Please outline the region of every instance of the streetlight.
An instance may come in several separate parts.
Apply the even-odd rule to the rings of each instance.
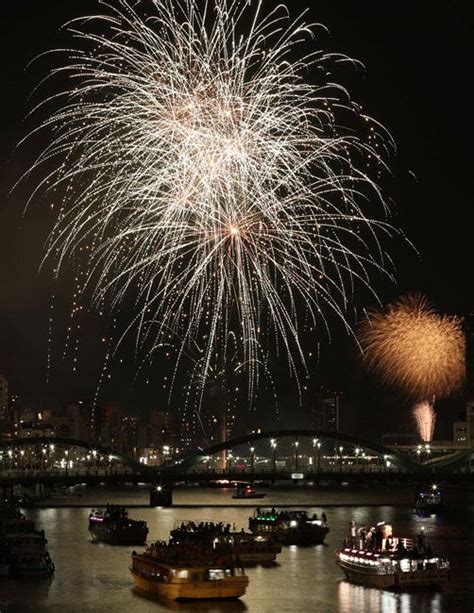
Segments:
[[[299,442],[297,439],[294,444],[295,448],[295,469],[297,472],[298,468],[298,452]]]
[[[321,464],[320,459],[320,455],[321,443],[319,440],[317,443],[317,468],[318,472],[320,472]]]
[[[250,451],[251,453],[250,457],[251,465],[251,471],[253,474],[254,470],[254,457],[255,447],[251,446],[253,447],[250,447]]]
[[[343,458],[342,454],[343,450],[343,447],[341,446],[339,446],[339,456],[340,470],[342,473]]]

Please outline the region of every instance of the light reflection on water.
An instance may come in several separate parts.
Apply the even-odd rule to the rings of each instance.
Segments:
[[[169,611],[219,613],[246,611],[253,613],[359,612],[418,613],[453,611],[461,613],[474,610],[474,505],[471,501],[464,507],[453,504],[446,516],[419,518],[410,511],[411,490],[401,490],[382,493],[373,491],[303,491],[288,490],[268,493],[265,504],[277,506],[278,502],[308,503],[339,504],[325,509],[331,528],[326,545],[314,547],[285,547],[279,558],[279,565],[273,568],[249,568],[250,586],[242,602],[214,603],[167,603],[149,599],[133,591],[128,569],[132,548],[95,544],[90,541],[87,528],[88,508],[52,508],[28,511],[28,516],[34,518],[39,526],[45,529],[50,552],[57,569],[52,581],[28,582],[0,578],[0,612],[59,611],[95,611],[109,613],[141,613]],[[335,562],[334,551],[346,534],[348,525],[353,518],[359,524],[373,525],[382,519],[393,523],[397,532],[416,535],[421,525],[425,526],[426,538],[437,550],[447,554],[452,562],[452,583],[443,593],[424,591],[409,593],[394,593],[361,587],[346,582]],[[243,507],[205,506],[199,508],[176,507],[169,509],[130,508],[130,517],[145,519],[149,525],[151,539],[166,539],[176,522],[185,519],[233,522],[237,528],[245,527],[252,509]],[[128,505],[147,502],[147,489],[129,488],[120,492],[96,488],[85,489],[79,503],[93,505],[109,501]],[[230,504],[230,491],[191,489],[178,492],[174,501],[189,505],[196,500],[205,505]],[[343,505],[361,502],[374,503],[377,499],[392,503],[377,507],[352,507]],[[321,512],[321,507],[313,507],[308,512]]]

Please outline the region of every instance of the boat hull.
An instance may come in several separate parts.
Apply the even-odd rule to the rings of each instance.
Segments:
[[[147,538],[148,532],[148,528],[120,529],[107,528],[103,529],[101,527],[93,527],[90,531],[91,537],[94,542],[99,542],[114,545],[141,545],[145,543]]]
[[[326,537],[329,531],[329,527],[319,526],[313,526],[307,529],[301,528],[291,528],[284,529],[276,527],[274,530],[269,530],[262,527],[257,524],[250,522],[249,526],[252,533],[266,535],[271,534],[274,540],[281,545],[314,545],[323,544]]]
[[[351,582],[369,587],[381,589],[398,589],[402,590],[406,589],[422,587],[442,587],[449,582],[449,571],[442,569],[423,570],[403,573],[399,572],[379,574],[365,569],[361,569],[345,562],[338,560],[337,563],[343,571],[347,579]]]
[[[164,582],[149,579],[141,574],[131,570],[131,572],[135,587],[139,590],[155,597],[164,598],[171,600],[231,600],[236,599],[244,595],[248,584],[248,579],[246,576],[234,577],[229,577],[222,581],[199,581],[194,583]]]

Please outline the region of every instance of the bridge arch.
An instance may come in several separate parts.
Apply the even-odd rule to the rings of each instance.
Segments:
[[[374,452],[381,456],[386,456],[393,462],[405,468],[419,466],[407,457],[406,457],[382,445],[364,440],[358,437],[338,431],[325,431],[317,429],[287,429],[285,430],[277,430],[254,433],[234,438],[224,442],[199,450],[176,459],[170,462],[164,469],[170,471],[177,468],[185,469],[203,461],[208,457],[225,450],[229,450],[240,445],[246,444],[262,440],[266,440],[282,438],[312,438],[325,439],[329,438],[342,443],[348,443]]]
[[[0,451],[21,447],[42,446],[51,446],[49,445],[68,447],[76,447],[84,449],[91,452],[95,451],[101,455],[108,456],[121,461],[127,467],[132,468],[138,472],[148,472],[149,468],[135,459],[113,449],[99,444],[82,440],[66,437],[50,436],[48,437],[39,437],[17,438],[0,441]]]

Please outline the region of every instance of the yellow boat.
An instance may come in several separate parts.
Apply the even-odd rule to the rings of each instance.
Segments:
[[[162,543],[156,546],[152,545],[144,554],[133,552],[130,570],[136,588],[150,595],[173,600],[209,600],[236,599],[245,594],[248,583],[248,579],[242,567],[234,564],[231,559],[225,560],[206,559],[207,553],[203,556],[201,551]]]

